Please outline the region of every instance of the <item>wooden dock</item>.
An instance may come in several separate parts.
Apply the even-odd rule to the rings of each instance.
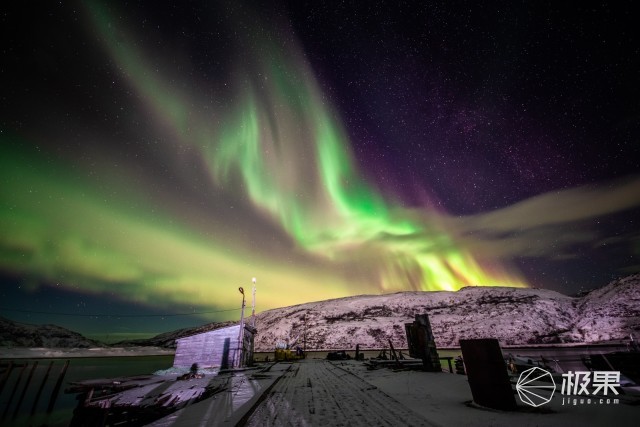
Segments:
[[[3,360],[0,364],[0,397],[4,406],[0,414],[0,424],[15,422],[20,414],[28,414],[32,417],[38,412],[50,415],[53,411],[70,362],[66,360],[60,369],[52,369],[55,361],[39,365],[39,361],[25,361]],[[37,389],[34,394],[27,391]],[[43,406],[46,405],[46,412]],[[26,398],[28,393],[30,397]],[[48,401],[46,398],[48,393]]]
[[[118,425],[137,426],[145,425],[164,426],[176,425],[178,418],[181,425],[188,425],[184,418],[202,417],[220,422],[241,418],[251,407],[251,403],[260,398],[261,394],[289,368],[291,364],[281,364],[269,363],[256,368],[223,371],[217,374],[209,374],[188,379],[181,379],[176,375],[147,375],[143,376],[90,380],[72,383],[64,392],[77,394],[79,402],[70,425],[74,427],[81,426],[93,427]],[[204,404],[207,408],[204,414],[199,410]]]

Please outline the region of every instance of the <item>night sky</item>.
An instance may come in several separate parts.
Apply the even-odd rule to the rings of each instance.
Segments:
[[[640,100],[640,42],[630,1],[592,5],[551,2],[335,2],[331,1],[229,2],[194,1],[64,2],[1,6],[2,58],[0,65],[0,315],[21,322],[59,324],[104,340],[160,332],[211,321],[239,318],[242,285],[250,301],[251,279],[257,277],[257,310],[344,296],[414,290],[457,290],[464,286],[532,286],[574,294],[640,270]]]

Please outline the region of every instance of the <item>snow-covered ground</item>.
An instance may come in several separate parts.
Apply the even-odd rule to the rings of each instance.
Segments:
[[[430,421],[426,425],[479,427],[484,426],[595,426],[636,426],[637,422],[639,401],[637,397],[621,396],[618,404],[595,403],[591,404],[569,404],[560,393],[560,384],[550,403],[537,408],[525,405],[516,398],[519,411],[511,412],[483,409],[471,405],[472,397],[466,376],[446,373],[438,373],[415,371],[404,371],[396,372],[386,369],[367,371],[363,365],[353,362],[338,362],[340,367],[352,373]]]
[[[223,389],[213,396],[184,408],[151,424],[157,427],[171,427],[203,425],[292,426],[360,426],[385,425],[430,426],[586,426],[637,426],[637,414],[638,397],[627,395],[617,395],[618,402],[602,403],[594,397],[592,404],[573,404],[557,390],[551,402],[535,409],[518,401],[518,410],[508,412],[481,408],[473,404],[471,392],[466,376],[447,373],[433,373],[417,371],[393,371],[389,369],[367,370],[363,363],[355,361],[333,362],[317,359],[308,359],[294,363],[278,363],[263,371],[243,371],[227,378]],[[183,388],[192,385],[184,382]]]
[[[408,426],[435,425],[383,391],[338,365],[322,360],[309,359],[292,365],[292,369],[281,378],[267,396],[254,410],[248,419],[247,426],[263,427],[274,426],[356,426],[397,425]]]

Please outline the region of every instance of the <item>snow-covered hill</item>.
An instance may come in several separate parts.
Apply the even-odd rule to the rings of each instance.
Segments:
[[[496,337],[505,345],[593,342],[628,338],[630,333],[640,333],[640,273],[617,281],[579,298],[569,297],[550,290],[491,287],[468,287],[456,292],[407,292],[376,296],[359,296],[309,303],[266,311],[257,316],[256,351],[271,351],[276,342],[296,341],[301,345],[304,339],[308,349],[329,349],[352,348],[357,344],[371,348],[387,347],[389,338],[396,347],[407,347],[404,324],[413,321],[414,315],[425,312],[429,314],[437,345],[441,347],[457,346],[460,338]]]
[[[33,325],[16,323],[7,319],[0,317],[0,347],[35,347],[58,348],[85,348],[96,347],[104,345],[93,340],[88,339],[80,334],[55,325]]]
[[[631,331],[640,331],[640,273],[613,282],[602,288],[592,291],[580,300],[577,305],[578,318],[574,325],[576,337],[587,342],[613,340],[628,336]]]
[[[580,297],[569,297],[550,290],[491,287],[468,287],[456,292],[405,292],[376,296],[357,296],[309,303],[265,311],[256,316],[256,351],[272,351],[278,342],[295,342],[301,345],[306,340],[306,349],[352,349],[358,343],[364,348],[379,348],[388,347],[389,338],[397,348],[407,348],[404,324],[413,321],[415,314],[425,313],[429,315],[437,345],[441,347],[456,347],[461,338],[495,337],[504,345],[571,343],[591,343],[605,341],[627,339],[631,333],[640,339],[640,273],[616,281]],[[0,318],[0,347],[54,347],[83,348],[101,345],[78,334],[53,325],[36,326],[19,324]],[[167,332],[150,339],[121,342],[117,346],[155,346],[175,349],[175,339],[230,325],[235,322],[224,322]]]

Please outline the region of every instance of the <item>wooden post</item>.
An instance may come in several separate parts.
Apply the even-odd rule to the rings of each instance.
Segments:
[[[50,360],[50,363],[45,374],[42,381],[35,398],[31,411],[31,415],[35,414],[37,405],[38,402],[44,387],[46,383],[54,362]]]
[[[94,393],[94,387],[91,387],[89,391],[85,393],[83,402],[83,406],[85,407],[90,403]]]
[[[448,363],[449,372],[453,374],[454,373],[452,363],[453,356],[445,356],[443,357],[439,357],[439,360],[446,360]]]
[[[32,378],[34,371],[38,365],[38,361],[36,361],[32,366],[32,367],[26,381],[19,399],[13,414],[14,419],[17,415],[24,399],[28,387]]]
[[[8,412],[14,396],[18,388],[22,376],[24,371],[28,364],[29,363],[25,363],[22,367],[19,374],[8,401],[4,412],[3,413],[2,418],[3,420],[6,416]]]
[[[304,320],[303,339],[303,350],[304,356],[306,359],[306,339],[307,325],[306,321],[307,317],[307,312],[305,312],[304,315]]]
[[[448,363],[449,371],[449,372],[453,374],[454,373],[452,365],[452,356],[447,356],[449,357],[446,357]]]
[[[58,394],[64,378],[70,361],[67,360],[64,365],[60,373],[51,395],[47,411],[47,414],[50,414],[53,410]]]
[[[397,367],[400,367],[400,363],[394,348],[392,343],[390,338],[388,341],[390,346],[390,350],[395,361]]]
[[[14,367],[14,365],[13,361],[9,361],[7,368],[1,380],[0,381],[0,396],[2,392]]]

